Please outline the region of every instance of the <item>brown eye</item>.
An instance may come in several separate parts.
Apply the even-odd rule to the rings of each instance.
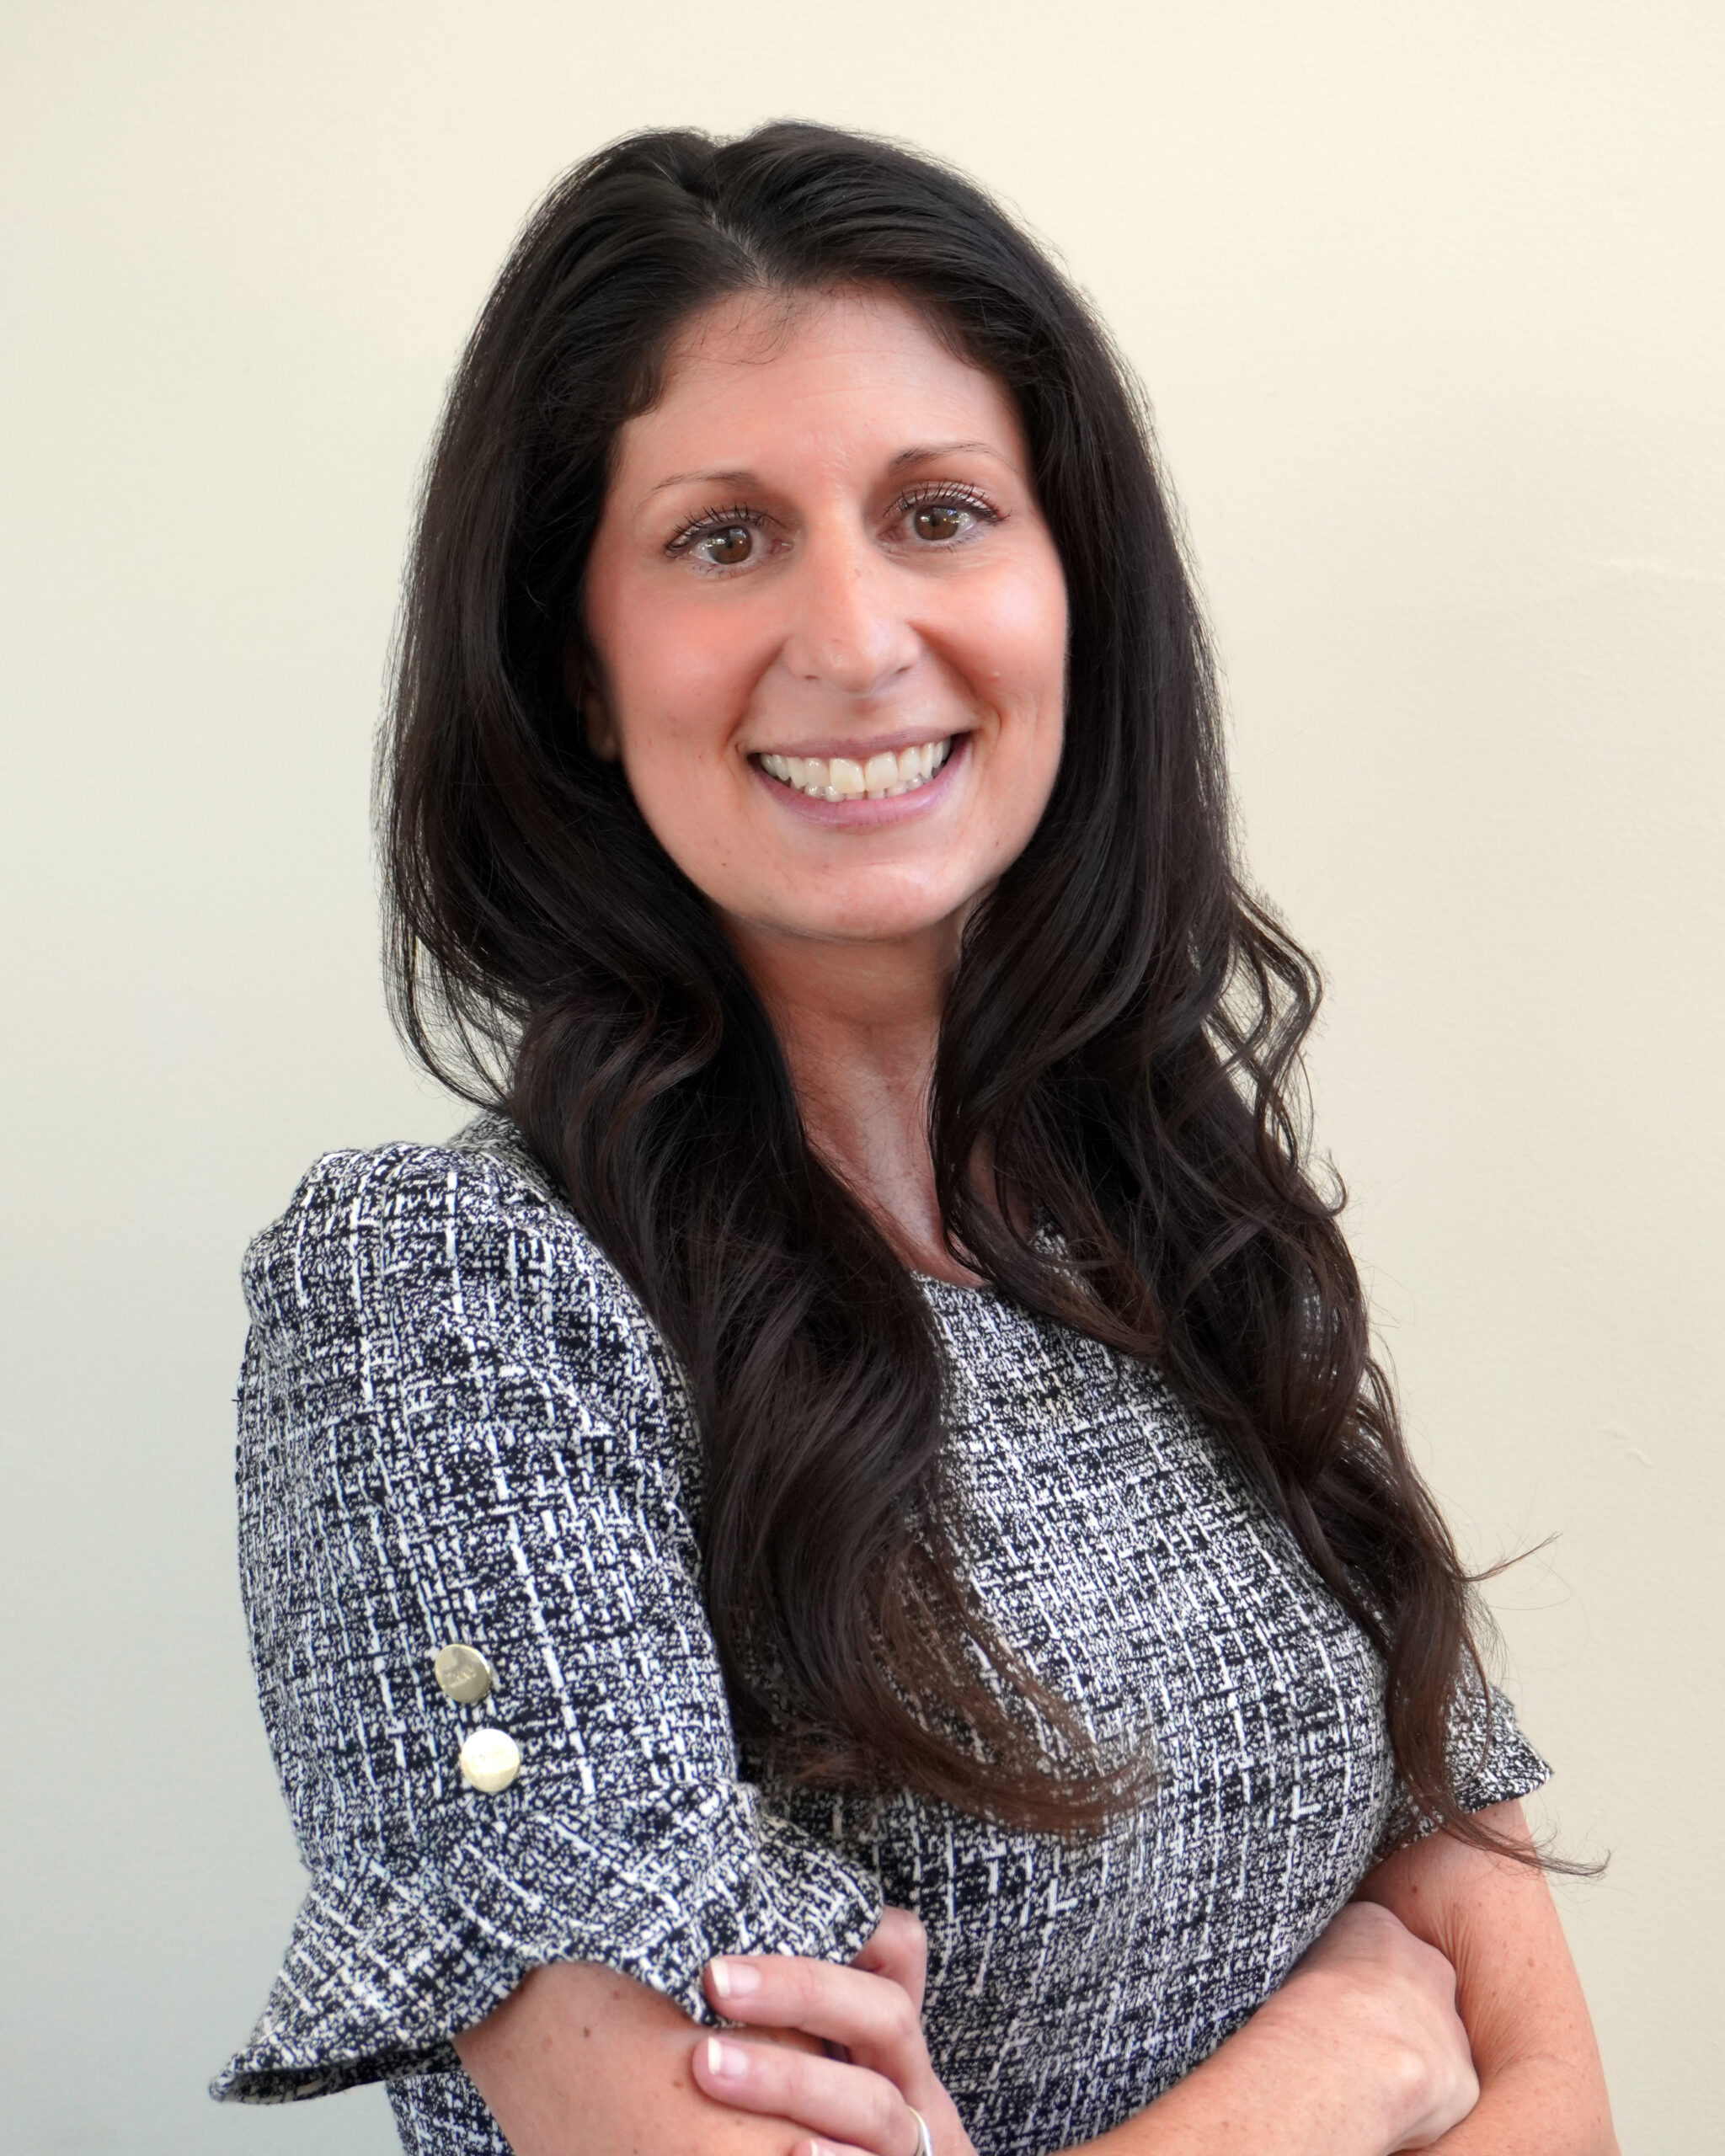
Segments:
[[[708,562],[719,566],[736,566],[746,562],[750,552],[753,535],[749,526],[739,524],[723,527],[704,535],[700,543],[701,552]]]
[[[948,503],[934,503],[918,507],[913,513],[913,526],[919,538],[931,542],[948,541],[961,535],[965,512],[959,505]]]

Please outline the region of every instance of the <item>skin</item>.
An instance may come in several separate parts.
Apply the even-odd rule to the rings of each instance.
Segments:
[[[963,1279],[943,1247],[923,1125],[939,1013],[967,914],[1032,835],[1052,790],[1063,741],[1067,595],[1059,558],[1035,498],[1017,410],[993,378],[959,362],[910,309],[888,298],[850,295],[818,302],[734,302],[697,320],[681,343],[659,404],[626,427],[587,573],[585,612],[590,654],[575,685],[595,750],[621,760],[642,814],[666,850],[709,899],[743,956],[780,1033],[812,1141],[874,1209],[903,1255],[921,1270]],[[760,769],[762,752],[848,755],[948,739],[956,751],[932,786],[895,800],[816,809]],[[750,558],[734,568],[714,564],[677,536],[696,518],[718,534],[737,526],[736,508],[752,518]]]
[[[595,753],[619,760],[649,826],[715,908],[775,1019],[812,1141],[872,1210],[908,1264],[964,1281],[941,1236],[924,1115],[942,1004],[968,915],[1036,829],[1058,771],[1063,734],[1067,595],[1011,400],[890,295],[731,300],[692,321],[671,356],[660,401],[624,428],[585,588],[586,644],[569,675]],[[1189,2156],[1250,2148],[1267,2156],[1372,2156],[1434,2145],[1458,2156],[1608,2156],[1616,2148],[1593,2035],[1549,1893],[1539,1873],[1437,1835],[1379,1867],[1277,1993],[1195,2073],[1092,2148],[1113,2156]],[[926,1944],[914,1917],[893,1910],[852,1967],[772,1956],[711,1964],[707,1995],[732,2031],[700,2032],[670,2001],[595,1964],[542,1967],[455,2047],[519,2156],[815,2156],[827,2151],[914,2156],[920,2111],[940,2156],[974,2156],[960,2119],[931,2068],[920,2026]],[[933,785],[893,800],[813,806],[762,770],[762,754],[832,756],[948,739],[956,751]],[[1525,1837],[1518,1806],[1490,1815],[1501,1833]]]

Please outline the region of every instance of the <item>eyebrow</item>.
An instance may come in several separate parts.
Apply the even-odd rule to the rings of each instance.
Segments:
[[[715,485],[733,485],[744,488],[758,483],[757,475],[745,468],[712,470],[705,469],[672,473],[648,489],[649,495],[682,484],[697,483]]]
[[[980,452],[999,458],[1002,453],[995,446],[982,440],[959,440],[910,447],[900,452],[890,461],[889,469],[895,471],[914,463],[932,460],[950,455],[970,452]]]
[[[887,469],[893,473],[912,465],[959,453],[980,452],[1001,460],[1003,453],[993,445],[983,440],[959,440],[952,442],[912,446],[897,453],[890,459]],[[735,487],[743,490],[760,484],[759,475],[746,467],[694,470],[674,473],[654,483],[649,495],[689,483]]]

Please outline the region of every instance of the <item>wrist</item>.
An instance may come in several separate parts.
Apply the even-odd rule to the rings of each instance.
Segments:
[[[1401,2148],[1426,2115],[1431,2098],[1426,2061],[1418,2050],[1381,2020],[1379,1995],[1354,1967],[1321,1965],[1298,1969],[1256,2014],[1242,2035],[1254,2031],[1264,2050],[1300,2080],[1316,2123],[1336,2138],[1324,2148],[1379,2156]]]

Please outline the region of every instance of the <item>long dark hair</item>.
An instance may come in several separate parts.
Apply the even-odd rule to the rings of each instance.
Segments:
[[[1237,874],[1207,645],[1131,377],[1079,295],[1002,211],[959,175],[900,147],[809,125],[777,124],[729,142],[686,131],[642,134],[592,157],[555,187],[526,226],[456,374],[429,472],[410,572],[383,789],[398,1018],[424,1061],[467,1097],[505,1107],[687,1368],[706,1456],[702,1540],[708,1604],[740,1732],[790,1774],[852,1788],[905,1785],[1008,1823],[1074,1832],[1135,1801],[1139,1769],[1089,1753],[1076,1716],[1005,1651],[965,1590],[963,1517],[944,1470],[942,1365],[925,1299],[868,1213],[809,1148],[775,1032],[709,907],[649,834],[616,766],[590,755],[564,685],[579,674],[582,578],[620,425],[653,402],[670,340],[693,312],[736,291],[889,287],[1015,398],[1069,592],[1067,747],[1042,825],[969,925],[940,1035],[928,1131],[950,1249],[1006,1295],[1156,1364],[1247,1471],[1386,1660],[1387,1719],[1403,1784],[1426,1814],[1484,1839],[1458,1810],[1446,1747],[1449,1702],[1473,1654],[1467,1577],[1404,1448],[1332,1194],[1310,1165],[1297,1061],[1319,998],[1316,972]]]

